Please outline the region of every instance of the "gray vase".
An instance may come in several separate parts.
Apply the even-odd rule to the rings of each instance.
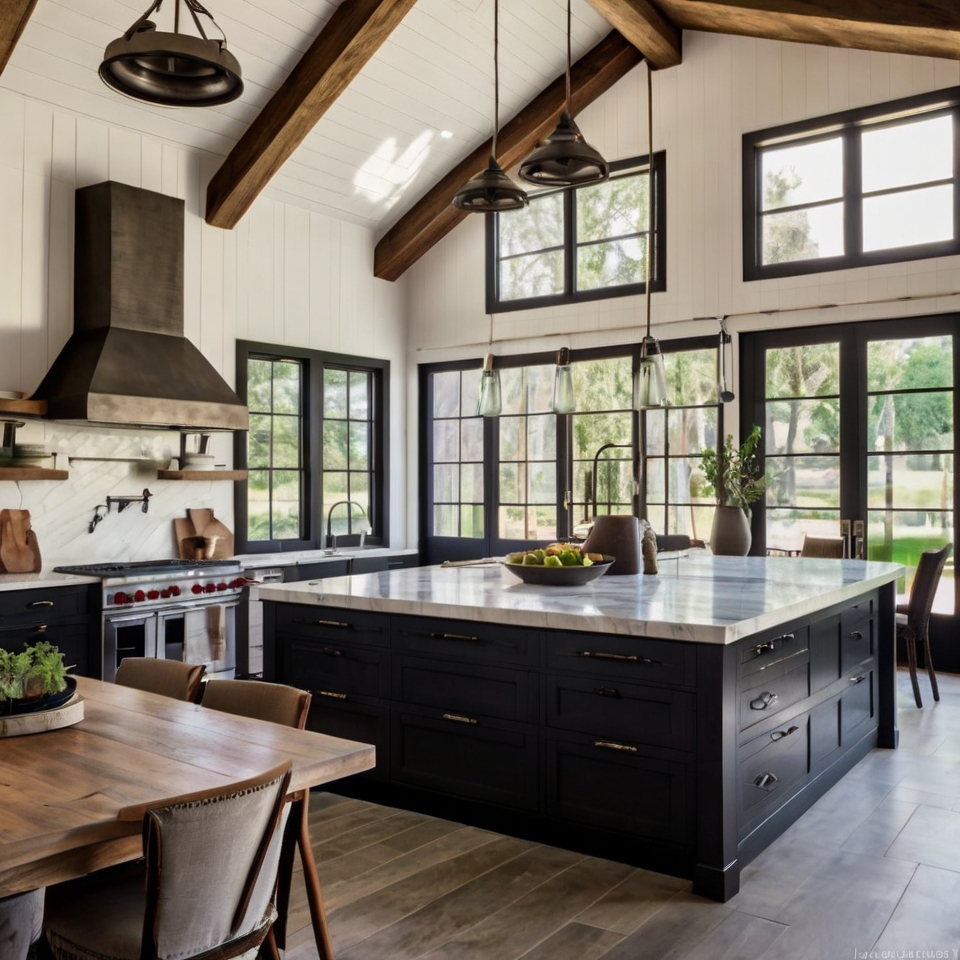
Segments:
[[[745,556],[749,553],[752,542],[752,537],[748,517],[742,508],[735,506],[717,506],[711,531],[710,544],[713,555]]]

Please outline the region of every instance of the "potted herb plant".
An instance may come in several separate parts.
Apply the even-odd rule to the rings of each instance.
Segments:
[[[765,485],[762,466],[757,453],[761,439],[760,426],[754,425],[740,448],[734,446],[732,435],[727,435],[721,450],[703,449],[700,467],[706,479],[705,492],[714,494],[717,506],[714,518],[710,541],[712,552],[716,555],[746,556],[749,552],[752,540],[749,521],[749,505],[761,499]]]
[[[54,646],[47,642],[40,642],[18,654],[0,649],[0,713],[17,712],[16,707],[24,700],[37,700],[60,693],[67,687],[66,671],[63,662],[63,654]]]

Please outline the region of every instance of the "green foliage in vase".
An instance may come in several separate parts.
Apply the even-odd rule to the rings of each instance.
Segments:
[[[765,484],[762,467],[757,452],[761,437],[760,427],[754,424],[749,434],[739,449],[734,446],[732,435],[728,434],[720,452],[708,447],[703,449],[700,467],[706,479],[705,493],[714,495],[718,505],[736,506],[746,508],[761,498]]]
[[[0,701],[55,694],[63,690],[66,685],[66,670],[63,664],[63,654],[54,646],[47,642],[40,642],[20,653],[16,653],[0,650]]]

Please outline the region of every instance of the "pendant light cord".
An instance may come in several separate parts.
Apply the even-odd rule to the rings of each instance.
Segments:
[[[571,0],[567,0],[567,34],[566,71],[565,75],[566,91],[566,105],[567,113],[572,117],[571,88],[571,61],[572,57],[571,46]]]
[[[494,5],[494,124],[492,143],[492,157],[496,160],[499,119],[499,6],[499,0],[495,0]]]
[[[654,202],[654,162],[653,139],[653,119],[652,115],[653,107],[652,71],[648,60],[647,65],[647,114],[648,150],[648,232],[646,248],[646,276],[645,291],[646,335],[649,339],[651,333],[652,255],[654,224],[653,206]]]

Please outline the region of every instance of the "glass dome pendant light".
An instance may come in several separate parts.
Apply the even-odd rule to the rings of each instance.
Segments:
[[[565,347],[559,350],[557,354],[553,390],[550,408],[552,412],[560,414],[568,414],[576,411],[576,397],[569,348]]]
[[[494,0],[494,126],[491,151],[487,167],[483,172],[467,181],[457,192],[452,201],[453,206],[465,211],[485,213],[519,209],[527,205],[528,197],[524,190],[505,174],[496,159],[497,140],[499,124],[499,74],[498,61],[499,39],[499,0]]]
[[[638,410],[666,406],[668,402],[663,357],[659,343],[651,334],[652,252],[654,228],[654,163],[652,105],[652,73],[648,63],[647,75],[648,111],[648,145],[649,153],[648,176],[648,225],[646,249],[645,306],[646,320],[646,333],[640,343],[640,356],[634,379],[634,407]]]
[[[155,0],[145,13],[120,37],[108,44],[98,72],[102,80],[118,92],[149,103],[170,106],[211,106],[227,103],[239,97],[243,91],[242,72],[238,61],[228,50],[225,36],[209,11],[197,0],[174,0],[174,33],[159,31],[148,16],[160,10],[163,0]],[[180,33],[180,7],[181,1],[189,12],[200,36]],[[208,38],[198,15],[206,16],[221,35],[220,41]]]
[[[495,369],[494,364],[495,357],[490,350],[492,346],[493,328],[493,315],[489,314],[490,332],[488,343],[488,350],[484,358],[479,388],[476,415],[486,417],[496,417],[500,415],[502,410],[502,403],[501,384],[499,370]]]
[[[597,150],[587,143],[572,116],[571,77],[571,2],[567,0],[567,42],[565,78],[566,84],[566,95],[565,108],[553,133],[539,144],[521,165],[518,176],[524,181],[544,186],[576,186],[601,182],[609,178],[609,164]]]

